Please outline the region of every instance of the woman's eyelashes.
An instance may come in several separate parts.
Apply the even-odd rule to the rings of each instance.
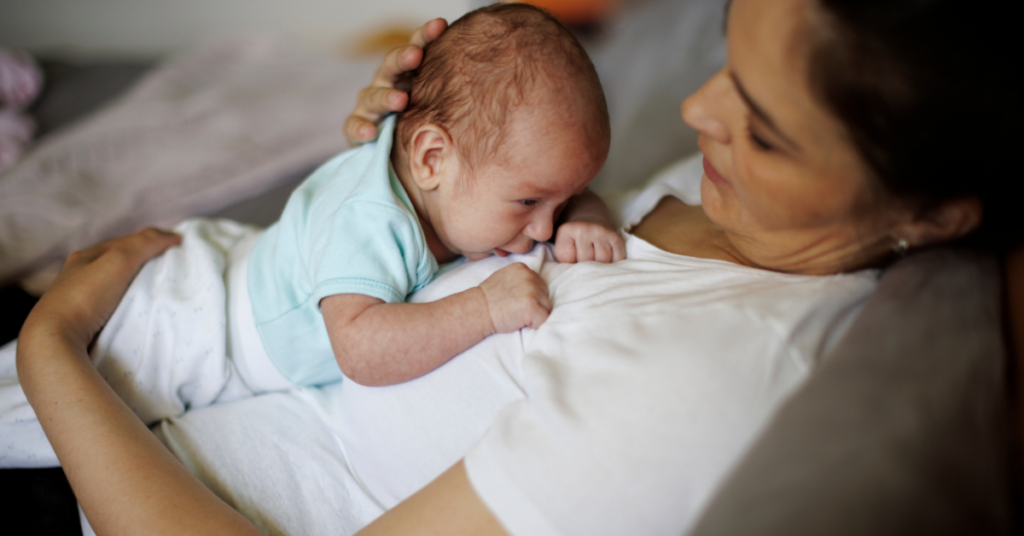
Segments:
[[[772,145],[763,138],[755,133],[752,128],[748,126],[747,131],[748,137],[752,143],[758,150],[765,151],[770,151],[774,150],[774,146]]]
[[[523,199],[518,202],[527,207],[531,207],[536,205],[539,201],[536,199]]]

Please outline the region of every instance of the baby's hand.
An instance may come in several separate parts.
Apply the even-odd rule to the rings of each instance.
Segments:
[[[573,263],[593,260],[604,263],[616,262],[625,259],[625,248],[621,237],[613,230],[601,224],[584,221],[574,221],[564,223],[559,227],[556,238],[554,251],[557,261],[565,263]]]
[[[523,327],[537,328],[546,320],[551,309],[551,304],[546,283],[540,276],[521,263],[515,263],[495,272],[479,286],[486,299],[489,313],[494,331],[498,333],[507,333],[516,331]]]

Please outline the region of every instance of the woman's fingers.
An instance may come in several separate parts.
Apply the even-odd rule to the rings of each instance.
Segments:
[[[406,72],[418,68],[422,59],[422,49],[413,45],[409,45],[393,49],[386,54],[384,59],[378,68],[371,83],[371,87],[383,87],[392,88],[398,76]]]
[[[73,252],[69,257],[58,279],[62,276],[69,276],[74,273],[81,267],[92,263],[102,258],[107,261],[116,261],[119,268],[125,271],[136,272],[143,263],[174,245],[180,244],[181,237],[175,233],[165,231],[154,228],[146,228],[136,233],[106,241],[85,250]]]
[[[347,118],[344,127],[344,134],[349,144],[353,146],[371,141],[376,137],[376,127],[373,122],[357,115],[353,114]]]
[[[441,35],[448,25],[446,20],[442,18],[436,18],[426,23],[414,32],[410,40],[410,44],[421,48]]]
[[[439,18],[429,21],[413,33],[408,46],[400,47],[388,52],[375,74],[370,86],[360,92],[355,111],[345,120],[344,133],[349,145],[356,145],[373,140],[377,135],[377,124],[385,114],[404,110],[408,103],[408,93],[393,88],[400,75],[419,67],[423,56],[422,47],[437,38],[447,27],[447,22],[443,19]]]
[[[49,325],[63,332],[76,335],[86,342],[101,328],[117,306],[134,277],[145,262],[181,242],[181,237],[176,234],[150,228],[134,234],[104,242],[88,249],[72,253],[53,284],[36,306],[25,326]]]
[[[371,141],[377,137],[377,126],[383,115],[391,112],[404,110],[408,101],[408,94],[393,87],[398,76],[407,71],[417,68],[422,58],[422,49],[412,45],[394,49],[388,53],[378,69],[370,86],[360,91],[355,111],[345,121],[344,134],[349,144],[353,146]]]
[[[413,70],[419,67],[423,56],[422,48],[435,39],[447,28],[447,23],[442,17],[429,21],[414,32],[410,39],[410,45],[391,50],[385,57],[382,63],[376,72],[371,87],[393,88],[397,77],[405,72]]]
[[[345,120],[344,133],[350,144],[364,143],[372,140],[377,136],[376,124],[384,114],[393,111],[401,111],[407,106],[408,94],[404,92],[385,87],[371,87],[362,89],[359,96],[359,103],[355,111]]]

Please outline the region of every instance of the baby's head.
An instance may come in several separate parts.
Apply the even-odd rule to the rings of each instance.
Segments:
[[[609,148],[610,128],[604,96],[595,69],[577,40],[549,14],[526,4],[498,4],[476,10],[459,19],[425,49],[422,64],[408,79],[409,105],[398,119],[392,160],[420,215],[449,251],[474,259],[496,254],[527,252],[535,242],[551,239],[554,222],[569,197],[582,192],[603,165]]]

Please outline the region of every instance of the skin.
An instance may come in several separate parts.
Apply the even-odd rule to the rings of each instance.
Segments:
[[[567,220],[560,226],[554,252],[561,262],[593,261],[610,262],[625,258],[623,240],[612,228],[609,214],[597,195],[581,195],[602,166],[607,153],[607,141],[595,139],[580,118],[567,99],[541,97],[517,109],[508,122],[505,143],[497,156],[470,168],[462,158],[450,132],[435,124],[425,124],[412,133],[407,146],[394,149],[391,163],[412,202],[433,255],[442,263],[464,256],[471,260],[531,251],[535,243],[552,239],[555,224],[564,209]],[[321,308],[337,363],[346,377],[359,384],[373,386],[389,385],[414,379],[434,369],[491,334],[513,332],[525,327],[538,328],[546,319],[552,307],[544,280],[519,262],[496,272],[479,286],[428,304],[394,303],[359,294],[338,294],[321,300]],[[551,117],[563,117],[559,129],[543,128]]]
[[[665,200],[634,229],[634,234],[670,252],[800,273],[832,273],[875,263],[892,237],[903,237],[915,246],[951,239],[972,229],[981,215],[973,200],[954,201],[922,215],[882,201],[874,205],[874,218],[864,217],[862,202],[873,197],[872,183],[858,160],[843,160],[854,165],[846,171],[811,153],[829,146],[831,159],[855,154],[834,120],[806,94],[796,22],[812,20],[811,6],[802,0],[734,0],[729,18],[729,64],[684,105],[684,119],[699,130],[702,146],[724,183],[704,177],[705,209]],[[87,516],[103,534],[136,534],[140,532],[252,534],[255,528],[213,495],[181,467],[105,384],[88,361],[85,347],[107,319],[142,263],[175,243],[173,236],[149,230],[73,256],[26,322],[18,342],[18,372],[24,388]],[[430,484],[377,519],[359,534],[464,534],[497,535],[507,534],[473,489],[461,460]],[[392,52],[379,70],[372,89],[364,91],[358,110],[346,123],[346,131],[355,141],[372,139],[372,122],[383,112],[404,106],[390,85],[397,73],[416,67],[420,57],[413,47]],[[784,151],[754,154],[744,120],[758,123],[748,126],[771,145],[778,133],[800,146],[799,155]],[[737,79],[780,132],[764,132],[750,105],[739,95]],[[446,25],[435,19],[415,33],[412,44],[419,46],[436,37]],[[772,195],[776,206],[752,198],[756,192]],[[816,178],[833,187],[820,189],[805,181]],[[823,205],[839,211],[834,215],[824,214]],[[802,193],[812,187],[819,198]]]
[[[980,223],[981,211],[976,199],[956,200],[922,215],[879,193],[870,173],[840,124],[812,95],[806,81],[808,47],[807,28],[816,16],[808,0],[760,1],[736,1],[729,14],[727,39],[729,54],[725,67],[682,104],[683,120],[699,132],[698,142],[705,159],[701,207],[690,207],[667,197],[633,233],[668,251],[692,256],[714,258],[754,267],[799,274],[820,275],[854,270],[882,262],[891,252],[892,245],[904,238],[913,248],[954,238],[972,231]]]

